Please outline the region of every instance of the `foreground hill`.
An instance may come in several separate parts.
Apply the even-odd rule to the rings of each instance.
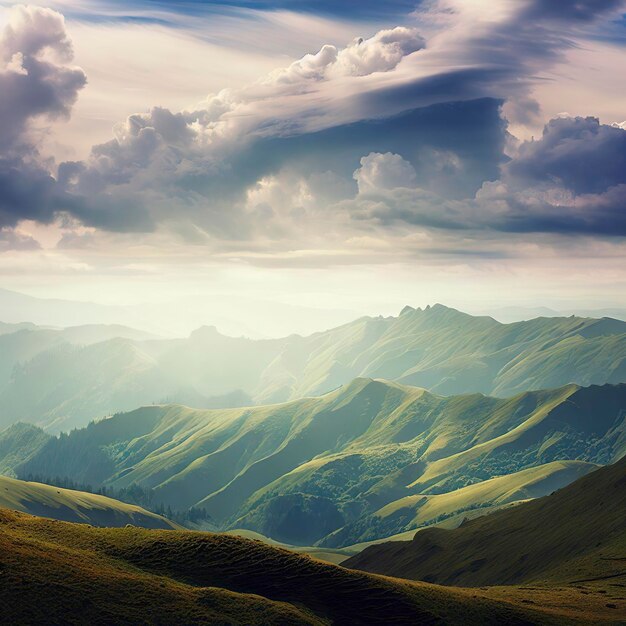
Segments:
[[[553,494],[513,508],[469,521],[455,530],[427,529],[416,534],[413,541],[380,544],[369,548],[345,562],[346,566],[368,571],[444,584],[469,586],[515,584],[541,581],[578,584],[602,581],[609,582],[617,591],[625,589],[626,581],[626,461],[626,457],[615,464],[595,471]],[[626,597],[621,597],[621,616],[626,620]]]
[[[104,496],[72,490],[58,488],[43,484],[12,479],[4,476],[0,476],[0,508],[5,508],[53,519],[90,524],[94,526],[118,527],[130,524],[146,528],[161,529],[173,529],[179,527],[163,517],[136,506],[120,502]]]
[[[138,623],[187,624],[272,624],[289,625],[312,624],[506,624],[513,625],[574,623],[564,614],[554,616],[517,601],[490,600],[487,593],[474,593],[426,584],[395,580],[345,569],[277,548],[232,536],[176,531],[150,531],[134,528],[104,529],[47,520],[0,509],[0,569],[2,576],[0,603],[6,623],[59,623],[120,624]]]
[[[125,329],[94,327],[62,331],[24,329],[0,337],[0,428],[16,421],[33,421],[55,433],[87,424],[91,419],[155,402],[177,402],[201,408],[215,408],[280,402],[324,394],[358,377],[384,378],[446,395],[480,392],[504,397],[524,391],[575,383],[582,385],[626,382],[626,322],[607,318],[541,318],[504,325],[489,317],[473,317],[440,304],[423,310],[406,307],[398,317],[365,317],[333,329],[304,337],[294,335],[280,339],[256,340],[223,336],[213,327],[201,327],[187,339],[151,340]]]
[[[626,385],[581,388],[574,385],[552,390],[528,392],[504,400],[479,394],[445,397],[417,388],[379,380],[359,379],[324,396],[276,405],[219,410],[196,410],[176,405],[154,406],[115,416],[50,440],[14,470],[20,478],[70,478],[76,483],[120,489],[136,484],[153,491],[154,500],[179,511],[192,507],[204,509],[221,528],[246,528],[291,545],[339,547],[389,536],[479,507],[485,508],[544,495],[586,473],[597,464],[611,463],[626,452]],[[505,476],[479,489],[475,484]]]

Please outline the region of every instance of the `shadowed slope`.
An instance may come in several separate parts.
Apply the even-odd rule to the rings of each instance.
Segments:
[[[379,573],[452,585],[472,585],[514,584],[528,581],[549,580],[561,583],[615,578],[615,583],[626,582],[626,457],[614,465],[599,469],[551,495],[484,517],[472,520],[454,530],[426,529],[416,534],[413,541],[381,544],[369,548],[345,562],[346,566]]]
[[[148,531],[140,529],[101,529],[44,520],[0,510],[0,565],[3,575],[0,596],[4,618],[12,623],[81,621],[96,624],[148,623],[293,624],[508,624],[512,625],[565,623],[528,608],[472,596],[462,591],[374,576],[323,563],[307,557],[240,538],[204,533]]]
[[[215,624],[296,625],[325,623],[303,610],[256,596],[233,593],[223,589],[194,587],[169,578],[150,574],[132,566],[123,560],[109,557],[93,548],[102,539],[93,528],[43,520],[0,509],[0,565],[3,581],[0,587],[0,602],[3,622],[14,624],[60,624],[77,623],[101,625],[121,624]],[[125,529],[126,536],[133,532]]]

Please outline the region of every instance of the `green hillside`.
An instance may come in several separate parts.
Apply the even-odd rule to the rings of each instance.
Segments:
[[[245,528],[291,545],[338,547],[385,537],[478,507],[492,507],[505,502],[543,495],[587,472],[593,465],[610,463],[626,452],[626,384],[583,388],[572,385],[557,389],[523,393],[505,400],[477,394],[445,397],[417,388],[377,380],[359,379],[327,395],[275,405],[216,410],[198,410],[176,405],[153,406],[122,414],[48,441],[41,450],[16,468],[18,477],[69,477],[77,483],[121,489],[135,484],[152,489],[156,501],[180,511],[192,507],[204,509],[221,528]],[[468,487],[502,475],[495,487]]]
[[[151,531],[137,528],[103,529],[42,519],[0,509],[0,600],[3,621],[10,624],[67,623],[68,615],[88,624],[226,624],[300,625],[445,624],[481,625],[574,624],[568,610],[555,615],[517,600],[491,600],[488,590],[471,594],[466,591],[392,579],[349,570],[254,541],[223,535],[174,531]],[[579,599],[576,618],[585,617],[586,607]]]
[[[0,508],[10,509],[57,520],[90,524],[94,526],[119,527],[128,524],[147,528],[162,529],[180,528],[165,518],[145,510],[140,507],[120,502],[104,496],[72,490],[59,488],[34,482],[28,482],[0,476]]]
[[[551,495],[468,522],[453,530],[427,529],[416,534],[413,541],[378,544],[345,562],[347,566],[374,572],[453,585],[475,586],[546,582],[575,585],[598,582],[610,583],[614,590],[621,593],[621,616],[626,618],[626,605],[623,590],[626,580],[624,561],[626,550],[626,457],[615,464],[593,472]]]
[[[20,423],[18,422],[0,432],[0,475],[15,476],[14,468],[33,457],[48,441],[51,437],[41,429],[31,424]]]
[[[382,378],[428,389],[436,394],[453,395],[478,392],[503,397],[525,391],[574,384],[584,385],[626,382],[626,322],[606,318],[598,319],[572,317],[542,318],[504,325],[488,317],[474,317],[438,304],[423,310],[406,307],[398,317],[365,317],[333,329],[306,337],[295,336],[269,340],[224,337],[213,327],[201,327],[187,339],[159,340],[143,336],[130,329],[111,327],[83,327],[62,331],[26,329],[0,336],[0,405],[4,407],[0,427],[16,421],[32,421],[54,433],[82,426],[92,419],[152,403],[174,402],[205,408],[281,402],[325,394],[357,377]]]
[[[434,495],[413,495],[398,499],[336,531],[323,540],[324,545],[348,545],[362,543],[408,532],[414,529],[449,521],[448,528],[461,524],[472,513],[479,515],[493,512],[505,505],[512,505],[549,494],[569,484],[578,478],[596,469],[597,465],[580,461],[554,461],[549,463],[479,482],[451,492]]]

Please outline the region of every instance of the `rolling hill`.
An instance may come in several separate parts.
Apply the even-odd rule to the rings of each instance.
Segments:
[[[92,419],[151,403],[176,402],[203,408],[217,408],[247,404],[260,405],[322,395],[358,377],[381,378],[425,388],[437,394],[450,395],[479,392],[503,397],[530,390],[560,386],[571,383],[582,385],[626,382],[626,322],[607,318],[543,318],[503,325],[489,317],[474,317],[439,304],[422,310],[406,307],[398,317],[365,317],[333,329],[304,337],[294,335],[280,339],[256,340],[223,336],[213,327],[202,327],[185,339],[150,339],[111,327],[61,331],[26,329],[0,336],[0,428],[16,421],[30,421],[56,433],[85,425]]]
[[[18,422],[0,432],[0,475],[15,477],[14,468],[28,460],[38,452],[52,437],[47,434],[41,429],[31,424],[27,424]]]
[[[0,476],[0,508],[10,509],[57,520],[89,524],[93,526],[118,527],[129,524],[146,528],[161,529],[172,529],[180,527],[161,516],[154,514],[140,507],[120,502],[104,496],[61,488],[33,482],[28,482]]]
[[[626,457],[614,464],[597,470],[548,496],[505,510],[469,521],[454,530],[426,529],[417,533],[413,541],[384,543],[369,548],[345,562],[346,566],[373,572],[452,585],[474,586],[515,584],[546,581],[556,584],[611,583],[616,591],[623,590],[626,583],[626,569],[624,565],[626,550]],[[622,602],[622,617],[626,617],[626,603]]]
[[[231,536],[177,531],[153,531],[135,528],[103,529],[38,518],[0,509],[0,555],[2,619],[8,623],[67,623],[68,616],[79,616],[80,621],[91,624],[119,624],[138,623],[323,625],[328,624],[465,624],[508,624],[512,626],[576,623],[566,610],[556,615],[528,605],[513,597],[512,601],[490,598],[488,590],[475,593],[421,583],[414,583],[349,570],[257,542]],[[585,617],[586,606],[579,598],[576,618]]]
[[[526,392],[504,400],[479,394],[443,397],[422,389],[379,380],[358,379],[326,395],[274,405],[215,410],[199,410],[177,405],[150,406],[91,424],[85,428],[51,439],[14,470],[18,477],[68,477],[78,483],[121,489],[135,484],[152,490],[155,500],[180,511],[192,507],[204,509],[221,528],[248,528],[286,544],[335,548],[385,537],[481,507],[486,511],[502,504],[544,495],[586,473],[596,465],[613,462],[626,452],[626,385],[579,387],[573,384],[558,389]]]
[[[514,505],[551,493],[593,470],[597,469],[597,465],[580,461],[555,461],[526,469],[517,472],[489,479],[447,493],[432,495],[412,495],[393,501],[375,512],[360,518],[331,534],[323,541],[323,545],[343,545],[364,543],[447,521],[453,526],[463,523],[471,512],[478,515],[490,513],[503,507]]]

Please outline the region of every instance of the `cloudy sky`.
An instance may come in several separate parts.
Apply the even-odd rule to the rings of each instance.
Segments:
[[[389,314],[403,304],[421,305],[437,301],[474,310],[503,305],[577,307],[626,306],[626,7],[621,0],[334,0],[164,1],[62,0],[39,6],[0,2],[0,286],[30,294],[113,303],[133,303],[193,296],[225,299],[237,295],[312,307]]]

